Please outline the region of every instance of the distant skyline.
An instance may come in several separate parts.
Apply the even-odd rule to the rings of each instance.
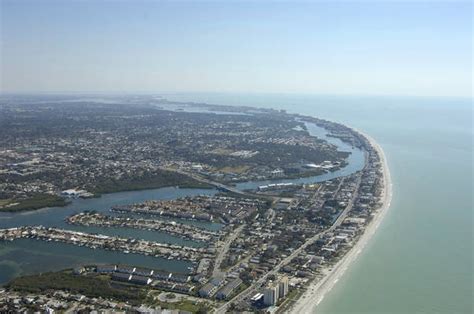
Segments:
[[[440,96],[472,97],[472,5],[471,1],[415,2],[406,1],[294,2],[247,1],[220,2],[103,1],[1,1],[0,89],[1,93],[22,92],[230,92]]]

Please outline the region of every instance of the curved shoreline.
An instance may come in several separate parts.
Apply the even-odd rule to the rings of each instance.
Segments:
[[[314,313],[317,307],[324,298],[326,294],[330,291],[355,259],[359,255],[375,233],[390,206],[392,198],[392,183],[390,173],[388,166],[387,160],[383,151],[379,144],[369,136],[363,133],[352,129],[366,138],[379,155],[382,166],[383,180],[384,184],[381,207],[377,209],[372,220],[366,228],[364,232],[355,245],[343,256],[341,260],[331,267],[330,271],[327,267],[322,270],[327,273],[319,280],[311,282],[307,289],[290,309],[289,313]]]

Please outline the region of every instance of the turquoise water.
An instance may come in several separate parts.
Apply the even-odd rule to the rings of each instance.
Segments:
[[[472,195],[473,161],[472,157],[473,139],[473,106],[470,99],[442,99],[387,97],[344,97],[289,95],[181,94],[164,96],[169,99],[193,101],[232,105],[245,105],[281,109],[342,122],[361,130],[373,137],[383,148],[387,156],[394,186],[394,196],[390,210],[380,227],[363,252],[317,308],[316,313],[472,313],[473,287],[472,275],[473,267],[473,239],[472,235],[473,211]]]

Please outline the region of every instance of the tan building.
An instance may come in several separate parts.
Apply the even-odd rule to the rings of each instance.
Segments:
[[[287,276],[283,276],[280,280],[278,285],[279,287],[279,298],[285,298],[289,291],[289,280]]]

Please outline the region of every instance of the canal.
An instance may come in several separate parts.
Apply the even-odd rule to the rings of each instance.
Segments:
[[[187,272],[190,263],[183,261],[171,261],[166,259],[140,255],[101,250],[95,250],[62,243],[37,241],[32,239],[21,239],[10,242],[0,242],[0,284],[4,284],[16,276],[57,270],[86,264],[101,263],[120,263],[166,270],[176,272]],[[197,247],[202,246],[202,243],[184,239],[160,232],[125,228],[90,227],[68,225],[65,221],[65,217],[87,210],[93,210],[109,215],[114,215],[110,210],[111,206],[132,204],[150,200],[170,200],[188,196],[205,195],[214,195],[218,191],[214,189],[184,189],[173,187],[165,188],[105,194],[99,198],[81,199],[75,199],[65,207],[54,207],[28,212],[0,214],[0,228],[8,228],[26,225],[38,225],[131,238],[137,238],[165,243],[176,244]],[[247,182],[237,184],[238,189],[253,189],[261,185],[283,182],[292,182],[296,184],[320,182],[351,174],[362,169],[364,165],[364,153],[359,149],[351,146],[337,138],[329,137],[326,130],[313,124],[306,124],[311,135],[325,140],[337,146],[339,151],[350,152],[347,165],[339,170],[312,177],[288,180],[279,180]],[[222,226],[218,223],[191,221],[182,222],[211,230],[218,230]]]

